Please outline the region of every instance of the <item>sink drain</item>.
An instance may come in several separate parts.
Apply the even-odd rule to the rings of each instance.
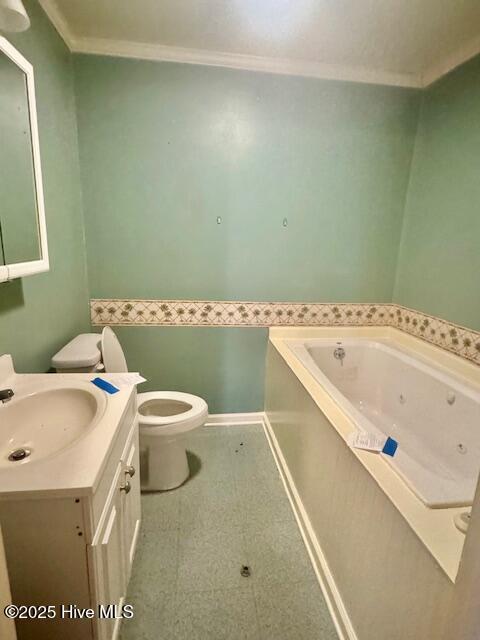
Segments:
[[[11,452],[8,457],[8,460],[13,462],[20,461],[21,461],[30,456],[31,452],[29,449],[25,448],[20,448]]]

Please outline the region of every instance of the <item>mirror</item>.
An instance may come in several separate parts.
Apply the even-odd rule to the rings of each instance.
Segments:
[[[9,42],[0,36],[0,242],[0,282],[49,270],[38,133],[35,100],[33,68]]]

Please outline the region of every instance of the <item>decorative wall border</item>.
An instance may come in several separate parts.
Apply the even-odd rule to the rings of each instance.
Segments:
[[[91,321],[93,326],[191,326],[250,327],[297,326],[392,326],[480,365],[480,333],[433,316],[395,304],[355,303],[304,303],[182,300],[114,299],[92,299],[90,303]]]
[[[452,323],[446,320],[398,305],[392,305],[394,316],[390,325],[419,338],[480,365],[480,332]]]
[[[247,302],[243,301],[163,300],[109,299],[93,299],[91,303],[91,320],[93,325],[142,326],[148,325],[193,326],[241,326],[258,327],[308,325],[370,325],[389,324],[388,318],[392,312],[391,305],[331,303]]]

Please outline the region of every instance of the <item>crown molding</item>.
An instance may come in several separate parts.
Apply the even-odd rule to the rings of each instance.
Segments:
[[[480,36],[470,41],[452,54],[448,55],[440,62],[434,65],[433,65],[422,74],[421,85],[425,89],[453,70],[474,57],[480,53]]]
[[[74,41],[74,37],[63,15],[54,0],[38,0],[40,5],[55,28],[69,49],[72,52],[72,42]]]
[[[374,71],[362,68],[321,63],[305,60],[283,59],[186,48],[112,40],[108,39],[74,38],[71,43],[71,50],[76,53],[90,54],[158,61],[164,61],[222,67],[275,74],[299,76],[335,80],[416,88],[420,88],[420,79],[412,74],[401,74],[379,71]]]
[[[166,61],[228,68],[274,74],[289,75],[322,79],[425,89],[454,69],[480,53],[480,37],[476,38],[421,73],[396,73],[387,71],[371,70],[364,68],[323,63],[307,60],[284,59],[169,46],[99,38],[78,37],[73,34],[61,11],[54,0],[38,0],[41,6],[69,49],[76,53],[159,61]]]

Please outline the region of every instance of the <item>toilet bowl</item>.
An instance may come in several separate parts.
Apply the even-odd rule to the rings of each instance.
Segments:
[[[208,415],[208,408],[206,402],[201,398],[190,394],[177,392],[148,392],[139,394],[137,408],[139,424],[143,474],[141,478],[143,490],[166,490],[174,488],[182,484],[189,477],[189,467],[185,448],[180,435],[204,425]]]
[[[141,487],[143,491],[158,491],[174,489],[184,483],[189,476],[189,468],[183,435],[188,432],[204,425],[208,415],[208,404],[201,398],[187,393],[163,391],[156,391],[137,394],[137,416],[139,424],[141,469],[140,473]],[[128,371],[126,360],[121,346],[115,334],[110,327],[104,327],[102,334],[81,334],[71,341],[52,358],[52,364],[58,373],[71,372],[97,372],[103,369],[107,373],[122,373]]]

